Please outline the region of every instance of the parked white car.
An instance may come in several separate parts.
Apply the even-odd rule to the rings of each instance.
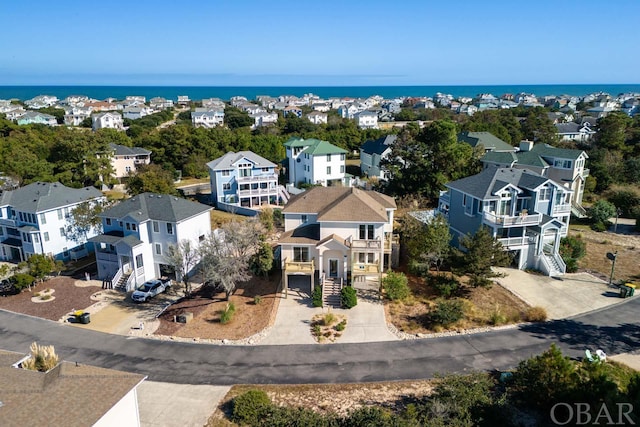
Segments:
[[[167,291],[171,285],[171,280],[166,278],[156,279],[150,280],[146,282],[139,288],[133,292],[132,296],[132,300],[136,302],[144,302],[160,293]]]

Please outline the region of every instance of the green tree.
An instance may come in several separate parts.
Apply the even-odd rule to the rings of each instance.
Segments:
[[[165,255],[165,259],[168,265],[172,266],[176,274],[176,278],[182,282],[184,286],[184,293],[187,298],[191,297],[191,286],[190,281],[192,274],[200,259],[199,249],[194,243],[187,239],[183,239],[175,245],[169,245]]]
[[[160,165],[151,164],[147,165],[143,165],[137,169],[134,173],[130,174],[125,184],[128,193],[132,196],[146,192],[150,192],[164,194],[177,195],[178,193],[174,186],[174,177],[172,172],[164,169]]]
[[[439,273],[441,265],[447,260],[450,253],[450,248],[451,236],[448,224],[445,218],[439,215],[431,219],[427,224],[407,214],[405,218],[403,226],[403,239],[405,244],[411,261],[417,264],[427,264],[427,266],[434,265]]]
[[[627,130],[633,120],[625,113],[617,111],[618,112],[612,112],[606,116],[598,120],[597,125],[597,132],[595,136],[595,142],[598,147],[611,150],[626,151],[626,144]]]
[[[253,274],[257,276],[262,275],[266,278],[268,278],[268,275],[273,266],[274,257],[273,254],[273,250],[270,244],[262,239],[262,240],[255,254],[251,258],[250,264],[250,268]]]
[[[403,300],[407,298],[411,293],[410,289],[408,285],[408,279],[404,273],[399,272],[399,273],[391,271],[384,277],[382,281],[382,285],[386,293],[387,298],[393,301],[398,300]]]
[[[586,255],[586,243],[582,240],[581,236],[568,236],[561,239],[560,244],[559,252],[566,264],[567,272],[576,272],[578,267],[577,265],[577,261]]]
[[[458,273],[465,274],[469,277],[469,285],[473,287],[483,286],[486,287],[491,286],[490,278],[501,277],[499,273],[494,272],[491,267],[494,266],[506,266],[510,264],[511,260],[511,256],[504,249],[502,245],[497,239],[493,237],[488,227],[483,226],[478,229],[474,235],[468,235],[461,238],[460,243],[466,249],[465,253],[458,252],[458,264],[457,269]]]
[[[53,258],[43,254],[34,254],[27,259],[24,263],[28,269],[30,275],[37,279],[41,279],[55,271],[59,271],[62,269],[61,262],[56,262]]]
[[[228,106],[224,110],[225,116],[224,120],[226,125],[232,130],[237,128],[246,127],[250,126],[254,124],[254,119],[251,118],[248,113],[239,109],[234,107]]]
[[[534,107],[529,110],[521,124],[521,131],[524,138],[537,142],[542,142],[554,145],[558,142],[557,129],[547,115],[547,110],[542,107]]]
[[[86,201],[79,204],[71,210],[71,215],[67,218],[64,230],[66,238],[80,244],[86,242],[88,235],[93,229],[96,235],[102,233],[102,220],[98,215],[105,209],[102,203],[91,201]]]
[[[616,215],[616,207],[611,203],[605,200],[598,200],[594,205],[587,210],[588,215],[590,219],[593,224],[598,224],[605,225],[610,219]]]
[[[64,124],[64,120],[65,110],[61,108],[51,107],[45,107],[47,108],[42,108],[37,111],[40,113],[47,114],[55,117],[58,124]]]

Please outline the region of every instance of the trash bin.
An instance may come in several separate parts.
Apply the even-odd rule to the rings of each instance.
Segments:
[[[627,298],[629,295],[629,289],[627,286],[623,285],[621,285],[619,290],[620,294],[619,294],[621,298]]]
[[[635,287],[628,286],[628,294],[627,296],[629,297],[634,296],[635,291]]]
[[[84,324],[89,324],[90,322],[90,313],[85,312],[78,317],[79,323]]]

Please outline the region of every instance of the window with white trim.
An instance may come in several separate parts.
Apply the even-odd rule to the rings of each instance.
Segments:
[[[223,183],[223,190],[231,190],[231,183]]]
[[[158,221],[153,221],[152,224],[153,231],[154,233],[158,233],[159,231],[159,225]]]
[[[172,235],[174,234],[174,230],[173,225],[172,223],[167,223],[166,227],[167,229],[167,234]]]
[[[309,248],[307,247],[293,247],[293,256],[294,262],[308,262],[309,260]]]
[[[162,255],[162,245],[159,243],[155,243],[155,251],[156,255]]]
[[[374,238],[374,225],[370,224],[360,224],[359,227],[359,239],[362,240],[368,239],[369,240],[373,240]]]

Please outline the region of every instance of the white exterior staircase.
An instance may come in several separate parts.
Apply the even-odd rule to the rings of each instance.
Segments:
[[[324,279],[322,284],[323,300],[323,307],[341,308],[341,299],[342,279]]]

